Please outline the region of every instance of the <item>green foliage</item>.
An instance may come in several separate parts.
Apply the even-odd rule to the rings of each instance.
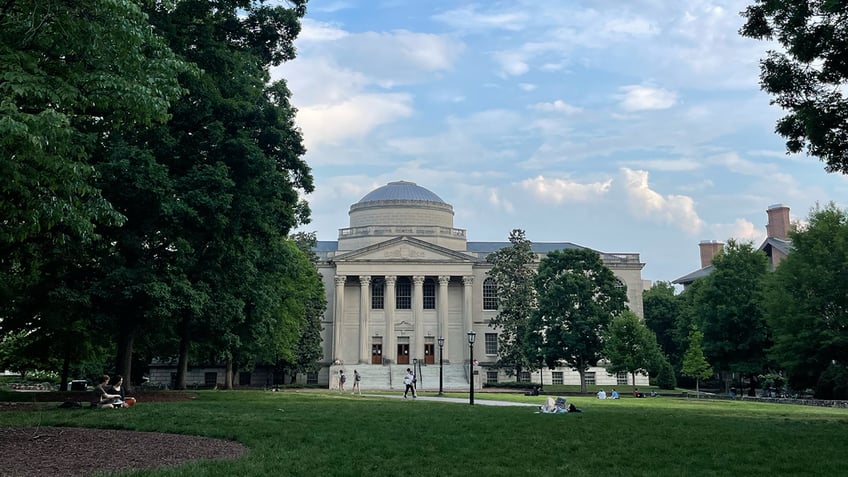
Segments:
[[[677,386],[677,382],[673,366],[672,365],[668,358],[662,355],[659,364],[659,369],[655,381],[657,386],[662,389],[674,390]]]
[[[534,330],[530,347],[537,347],[550,367],[563,363],[577,370],[581,376],[581,387],[585,391],[584,371],[594,365],[603,357],[604,341],[609,325],[613,318],[624,310],[627,298],[625,289],[612,272],[604,266],[599,253],[588,249],[568,249],[549,253],[541,262],[534,282],[538,297],[538,308],[533,312],[530,329]]]
[[[820,376],[815,388],[815,397],[819,399],[829,399],[844,400],[848,399],[848,367],[840,364],[831,364]]]
[[[821,208],[811,210],[806,228],[791,231],[792,251],[767,279],[762,304],[765,316],[773,332],[774,342],[769,354],[787,373],[791,386],[796,389],[815,387],[819,377],[833,362],[843,366],[848,365],[848,211],[838,209],[833,203]]]
[[[720,371],[730,371],[756,375],[766,368],[767,361],[765,351],[771,344],[768,327],[763,317],[760,305],[762,282],[767,272],[767,258],[761,251],[755,250],[751,243],[739,243],[731,239],[713,261],[713,272],[702,280],[702,288],[695,297],[694,310],[697,314],[704,337],[703,344],[705,353]]]
[[[487,261],[493,265],[488,274],[497,284],[498,313],[490,322],[490,326],[498,331],[498,367],[505,370],[509,376],[520,375],[521,371],[535,369],[540,363],[535,349],[528,349],[529,320],[536,303],[536,293],[533,282],[535,271],[533,267],[536,257],[532,249],[532,243],[526,239],[524,231],[516,228],[510,232],[509,240],[512,244],[487,256]]]
[[[848,115],[848,98],[844,95],[848,73],[845,58],[848,53],[848,31],[845,27],[848,3],[835,0],[808,1],[780,0],[756,0],[742,13],[748,20],[739,32],[746,37],[779,42],[780,50],[770,50],[761,62],[761,88],[773,96],[773,102],[789,113],[777,122],[776,131],[786,139],[787,152],[794,153],[804,151],[825,161],[827,172],[848,173],[848,135],[846,131],[846,119]]]
[[[609,373],[627,372],[633,374],[635,383],[635,374],[640,371],[656,373],[660,368],[660,364],[663,359],[654,334],[642,321],[636,314],[627,309],[611,320],[604,344],[604,355],[612,362],[607,368]]]
[[[681,317],[681,298],[676,296],[674,286],[667,282],[657,281],[650,289],[643,291],[643,305],[645,325],[656,334],[657,342],[661,350],[675,362],[679,362],[683,352],[675,335],[677,324]]]
[[[690,332],[689,339],[689,346],[684,355],[683,360],[683,364],[681,372],[683,375],[698,379],[706,379],[713,375],[713,371],[712,367],[707,360],[702,346],[703,334],[697,327],[693,325]]]

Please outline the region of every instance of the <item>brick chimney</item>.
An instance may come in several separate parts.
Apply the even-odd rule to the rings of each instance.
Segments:
[[[776,204],[768,207],[767,211],[768,217],[768,223],[766,226],[767,236],[770,238],[776,238],[784,240],[788,240],[788,233],[790,229],[789,208],[788,206],[781,204]]]
[[[723,248],[724,243],[713,240],[708,240],[699,242],[701,265],[701,269],[711,264],[713,259]]]

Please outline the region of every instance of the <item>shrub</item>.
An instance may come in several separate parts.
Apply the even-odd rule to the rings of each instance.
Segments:
[[[668,359],[663,359],[660,366],[656,379],[656,383],[659,388],[672,390],[676,388],[677,383],[673,367]]]
[[[836,364],[831,364],[822,374],[818,381],[815,392],[815,397],[819,399],[848,399],[848,369],[844,366]]]

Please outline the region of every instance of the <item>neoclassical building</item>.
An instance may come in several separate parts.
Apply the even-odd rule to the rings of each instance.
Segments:
[[[496,370],[498,330],[488,325],[497,312],[496,284],[487,275],[492,266],[485,261],[488,254],[507,246],[510,242],[468,242],[465,229],[454,228],[454,208],[431,191],[412,182],[397,181],[375,189],[349,208],[349,227],[340,229],[337,241],[319,241],[315,251],[320,259],[318,267],[326,288],[328,305],[323,320],[324,367],[321,372],[309,375],[307,380],[336,388],[339,370],[345,370],[349,384],[355,368],[363,375],[362,389],[401,389],[406,368],[414,367],[418,370],[419,388],[438,389],[440,355],[444,366],[444,389],[468,389],[471,372],[476,386],[516,379]],[[601,253],[604,262],[628,290],[629,308],[642,317],[643,266],[638,253]],[[579,384],[578,373],[565,368],[525,374],[517,379],[546,384]],[[630,376],[609,375],[602,366],[589,370],[586,380],[601,385],[632,384]],[[580,247],[572,242],[534,243],[533,248],[540,259],[549,251]],[[473,368],[467,334],[471,329],[476,333]],[[647,377],[637,377],[637,385],[647,385]],[[440,350],[439,337],[445,338]]]

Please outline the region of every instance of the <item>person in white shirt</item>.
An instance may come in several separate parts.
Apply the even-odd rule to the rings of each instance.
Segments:
[[[602,388],[597,394],[598,399],[602,399],[602,400],[606,399],[606,394],[604,390]]]
[[[407,367],[407,373],[403,381],[405,385],[405,389],[403,397],[406,398],[408,394],[411,390],[413,398],[417,398],[417,396],[414,385],[415,383],[415,376],[411,369]]]

